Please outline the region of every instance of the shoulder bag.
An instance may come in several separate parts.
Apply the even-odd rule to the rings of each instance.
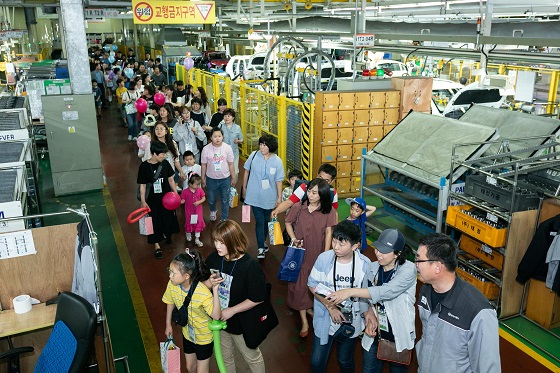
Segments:
[[[154,182],[158,179],[160,174],[162,170],[162,164],[160,163],[158,167],[152,183],[146,183],[145,200],[147,202],[151,187],[153,183]],[[137,198],[140,202],[141,201],[140,186],[141,185],[138,185],[137,194]]]
[[[136,100],[136,98],[133,99],[129,91],[125,92],[128,94],[129,100],[133,100],[130,102],[125,104],[125,110],[126,114],[135,114],[137,111],[135,104]],[[135,95],[136,97],[136,92]]]
[[[247,182],[248,182],[252,166],[253,163],[252,163],[257,152],[258,151],[255,151],[250,159],[251,161],[250,169],[246,171],[248,176],[247,177]],[[239,196],[239,200],[242,204],[243,203],[245,199],[243,197],[243,190],[242,192]]]
[[[267,295],[264,301],[252,308],[239,314],[242,320],[241,324],[243,331],[243,336],[246,346],[251,349],[256,349],[265,339],[268,335],[279,323],[278,318],[272,305],[270,299],[271,289],[272,285],[270,283],[266,283],[266,287]]]
[[[182,306],[178,309],[175,307],[172,312],[172,321],[179,325],[183,327],[187,325],[188,321],[188,314],[187,309],[189,304],[192,298],[192,295],[198,284],[198,282],[196,281],[191,284],[191,287],[185,298]]]
[[[379,322],[377,326],[378,343],[378,347],[376,357],[381,360],[407,365],[411,364],[412,350],[405,349],[401,352],[397,352],[395,342],[390,341],[381,337]],[[379,314],[378,305],[376,303],[376,312],[378,316]]]

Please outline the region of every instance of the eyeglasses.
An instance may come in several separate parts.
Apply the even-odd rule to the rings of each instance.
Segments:
[[[414,261],[415,263],[432,262],[436,262],[439,261],[435,259],[431,259],[421,260],[417,258],[416,257]]]

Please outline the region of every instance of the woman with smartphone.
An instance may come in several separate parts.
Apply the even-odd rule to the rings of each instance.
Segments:
[[[248,238],[239,225],[231,220],[226,220],[217,224],[212,233],[212,239],[216,248],[206,259],[206,263],[212,274],[210,278],[212,285],[219,284],[218,293],[220,304],[222,309],[221,319],[227,321],[227,329],[220,331],[220,341],[224,363],[228,373],[236,373],[234,351],[237,350],[242,356],[252,372],[265,372],[264,359],[258,346],[264,339],[270,330],[276,326],[278,322],[276,316],[271,308],[267,308],[270,304],[263,271],[259,264],[247,253],[248,243]]]

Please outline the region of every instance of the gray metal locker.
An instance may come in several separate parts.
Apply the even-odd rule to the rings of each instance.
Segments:
[[[55,195],[61,195],[103,189],[103,182],[96,115],[93,94],[88,95],[64,95],[42,96],[43,110]]]

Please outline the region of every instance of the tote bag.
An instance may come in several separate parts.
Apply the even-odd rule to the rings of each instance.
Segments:
[[[160,355],[161,359],[162,369],[164,373],[181,373],[181,353],[179,347],[175,345],[175,344],[172,338],[168,338],[165,342],[160,342]]]
[[[299,274],[303,261],[305,253],[305,248],[299,248],[291,245],[287,247],[287,248],[283,258],[280,264],[280,267],[277,275],[280,280],[285,281],[292,282],[296,282],[298,278]]]

